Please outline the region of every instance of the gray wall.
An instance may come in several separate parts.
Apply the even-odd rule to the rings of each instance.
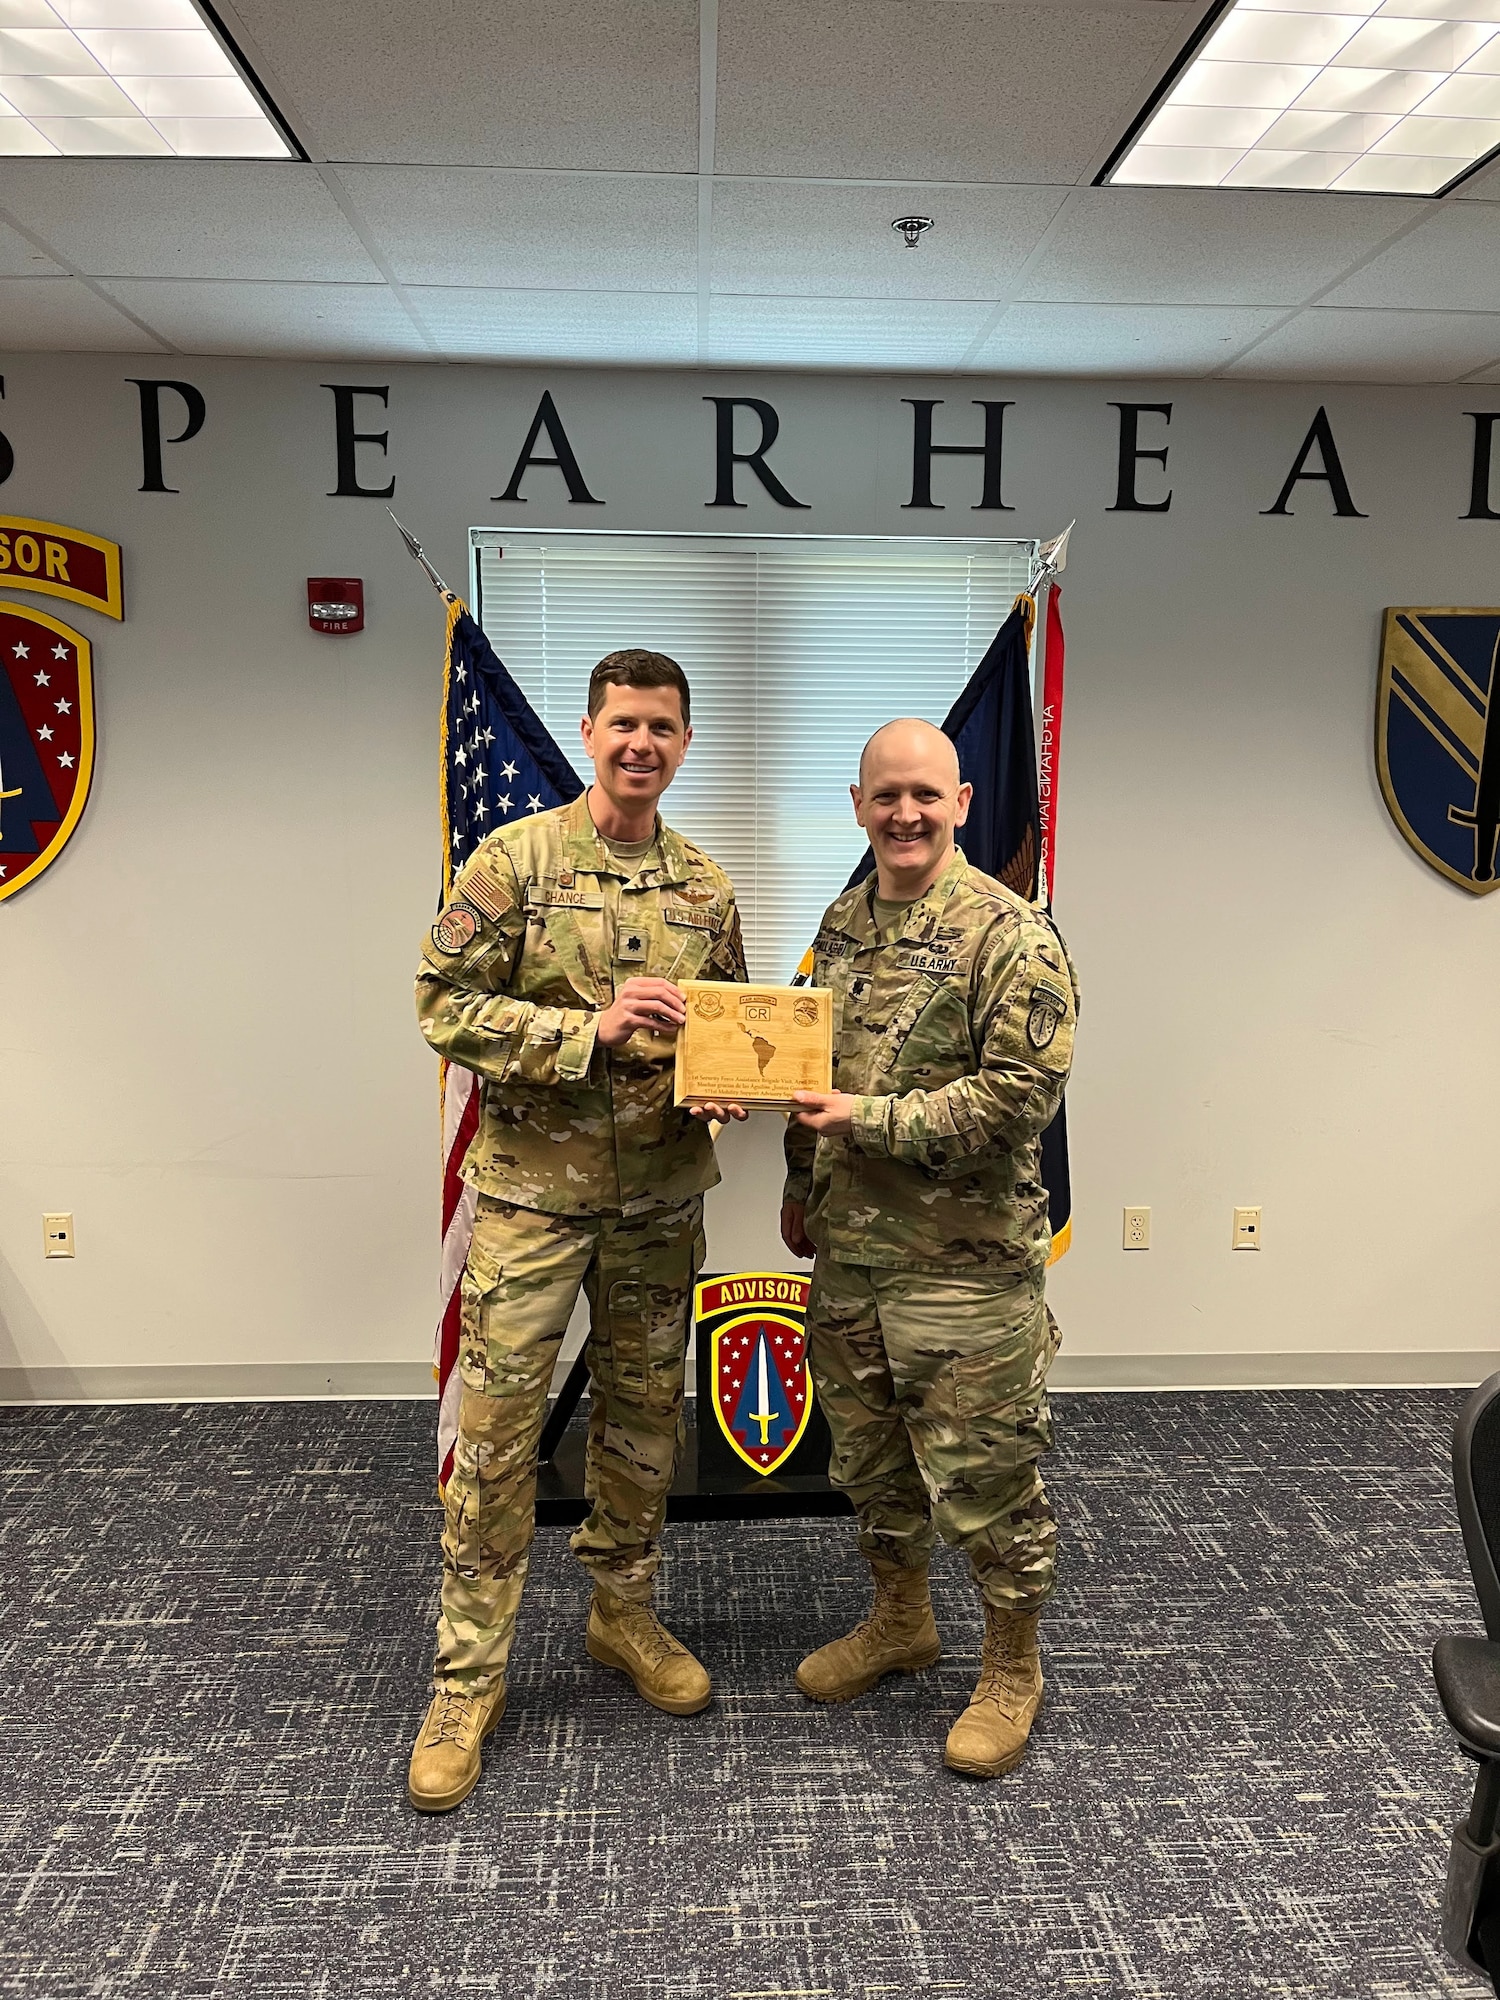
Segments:
[[[35,598],[95,641],[101,745],[93,802],[66,855],[0,911],[0,1372],[14,1394],[181,1386],[187,1369],[209,1390],[408,1387],[421,1382],[434,1297],[438,1169],[434,1065],[412,1026],[409,976],[436,887],[440,611],[376,501],[334,497],[331,381],[390,384],[361,427],[390,432],[390,456],[360,455],[451,580],[462,580],[469,525],[1045,534],[1078,517],[1064,603],[1070,642],[1057,907],[1086,989],[1073,1092],[1075,1247],[1053,1278],[1067,1381],[1454,1380],[1477,1377],[1495,1341],[1500,906],[1440,881],[1401,841],[1378,798],[1370,744],[1381,607],[1500,602],[1500,525],[1466,521],[1472,410],[1498,400],[1481,390],[692,375],[22,356],[8,361],[0,422],[17,455],[0,507],[109,534],[125,545],[127,622]],[[727,1188],[710,1200],[711,1257],[717,1266],[777,1264],[778,1130],[763,1119],[724,1141]],[[911,395],[945,396],[938,437],[978,436],[973,396],[1007,396],[1005,515],[975,513],[977,463],[940,461],[936,513],[909,513]],[[788,515],[743,478],[744,512],[711,512],[713,419],[704,394],[769,395],[783,420],[772,463],[811,511]],[[201,436],[165,453],[177,495],[142,494],[136,371],[190,379],[210,406]],[[1114,397],[1173,403],[1168,478],[1144,465],[1142,493],[1174,492],[1169,513],[1116,513]],[[526,505],[495,505],[543,386],[552,388],[601,507],[569,507],[555,471],[529,474]],[[1333,519],[1325,486],[1302,485],[1293,519],[1264,516],[1321,401],[1326,401],[1363,520]],[[343,641],[307,631],[303,579],[346,571],[366,578],[370,629]],[[43,1263],[40,1216],[54,1207],[77,1213],[77,1261]],[[1232,1203],[1264,1204],[1264,1251],[1228,1249]],[[1120,1207],[1152,1205],[1154,1249],[1122,1253]]]

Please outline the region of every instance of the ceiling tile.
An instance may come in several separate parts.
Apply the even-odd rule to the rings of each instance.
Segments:
[[[0,276],[29,276],[60,275],[63,268],[32,245],[27,239],[6,225],[0,223]]]
[[[518,291],[414,287],[412,301],[444,352],[454,358],[495,360],[614,361],[644,364],[691,361],[696,355],[697,298],[671,294],[587,293],[575,291]]]
[[[107,290],[186,353],[386,359],[431,355],[394,293],[385,285],[336,285],[202,281],[127,280],[110,282]]]
[[[1275,308],[1032,304],[1017,304],[1007,309],[972,366],[993,373],[1141,376],[1198,375],[1215,369],[1279,317]]]
[[[1023,299],[1054,302],[1230,304],[1297,304],[1332,280],[1429,204],[1395,199],[1212,189],[1137,189],[1107,187],[1080,189],[1069,197],[1064,215],[1018,294]]]
[[[1319,307],[1304,311],[1225,372],[1235,378],[1381,382],[1386,383],[1455,381],[1500,357],[1500,315]]]
[[[954,0],[720,0],[715,168],[722,173],[936,180],[1066,182],[1077,181],[1123,134],[1185,31],[1186,9],[1158,4],[1108,8],[952,4]]]
[[[377,280],[381,275],[314,168],[292,162],[78,159],[16,159],[0,162],[0,205],[91,276],[126,277]]]
[[[706,362],[770,366],[937,369],[955,367],[992,310],[984,303],[719,296],[711,300]]]
[[[1065,196],[1062,189],[1022,187],[864,186],[719,179],[714,188],[712,280],[715,291],[772,295],[811,294],[865,298],[993,299],[1011,283]],[[895,217],[915,212],[933,217],[935,227],[910,251],[890,225]]]
[[[340,169],[340,178],[373,240],[403,283],[513,288],[695,292],[697,283],[697,187],[688,177],[535,174],[479,169],[352,166]]]
[[[1421,203],[1427,219],[1318,302],[1322,306],[1400,307],[1500,311],[1500,209],[1474,202],[1462,205]]]
[[[321,154],[340,161],[695,171],[698,145],[698,0],[444,0],[442,5],[414,5],[405,0],[238,0],[236,10],[266,63],[268,88],[283,80],[288,110],[302,119]]]
[[[0,324],[4,329],[4,345],[6,352],[43,351],[164,352],[134,324],[75,278],[0,277]]]

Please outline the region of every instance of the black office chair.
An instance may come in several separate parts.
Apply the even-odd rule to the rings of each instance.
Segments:
[[[1445,1885],[1442,1937],[1446,1949],[1462,1965],[1486,1977],[1500,1997],[1500,1374],[1496,1373],[1480,1385],[1467,1400],[1454,1427],[1453,1471],[1458,1510],[1470,1569],[1488,1637],[1445,1635],[1434,1646],[1433,1671],[1441,1704],[1463,1750],[1480,1765],[1468,1818],[1454,1832]]]

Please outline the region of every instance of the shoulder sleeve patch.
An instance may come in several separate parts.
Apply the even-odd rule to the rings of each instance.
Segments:
[[[462,953],[472,941],[479,928],[478,920],[472,910],[462,903],[456,903],[447,907],[440,916],[432,931],[433,944],[437,950],[447,956],[456,956]]]
[[[1049,981],[1039,978],[1034,983],[1029,998],[1026,1031],[1031,1046],[1040,1053],[1051,1045],[1059,1027],[1067,1019],[1071,996]]]
[[[516,906],[494,869],[487,865],[483,856],[476,856],[460,872],[454,883],[454,894],[472,905],[483,915],[498,922]]]

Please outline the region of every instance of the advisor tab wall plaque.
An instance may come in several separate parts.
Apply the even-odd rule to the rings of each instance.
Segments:
[[[118,621],[124,619],[121,553],[120,545],[78,529],[51,522],[20,517],[0,516],[0,587],[32,591],[59,597],[95,610]]]

